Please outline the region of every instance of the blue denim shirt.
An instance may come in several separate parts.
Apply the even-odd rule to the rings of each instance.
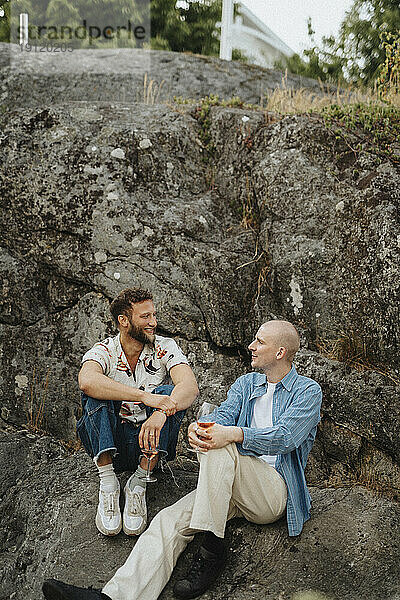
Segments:
[[[322,393],[320,386],[312,379],[298,374],[293,365],[291,370],[276,386],[273,398],[272,417],[273,426],[264,428],[254,428],[250,426],[253,412],[255,399],[267,392],[267,375],[254,372],[244,375],[237,379],[228,392],[227,399],[211,414],[216,422],[222,425],[235,425],[242,428],[244,436],[243,442],[237,444],[239,453],[245,455],[277,455],[275,467],[286,482],[288,492],[287,511],[287,523],[290,536],[300,535],[304,522],[310,518],[311,499],[306,483],[304,472],[308,456],[314,441],[320,416]],[[204,416],[202,420],[209,418]]]

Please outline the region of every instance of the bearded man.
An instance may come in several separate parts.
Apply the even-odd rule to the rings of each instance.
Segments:
[[[313,445],[320,417],[322,390],[314,380],[298,374],[292,360],[299,349],[300,337],[294,325],[281,319],[262,323],[250,345],[252,371],[238,378],[228,391],[227,398],[214,412],[202,418],[209,426],[204,430],[197,421],[189,425],[188,436],[191,446],[199,451],[200,470],[196,489],[156,515],[148,528],[137,541],[126,561],[102,589],[83,588],[52,579],[45,581],[42,589],[46,600],[156,600],[169,579],[179,556],[198,533],[202,535],[202,542],[193,564],[189,565],[187,575],[176,582],[173,591],[176,598],[187,600],[200,596],[215,583],[229,558],[224,539],[227,520],[241,516],[254,523],[265,524],[271,523],[286,515],[288,536],[299,536],[305,522],[310,518],[311,499],[304,473],[309,453]]]
[[[100,479],[99,501],[95,520],[97,528],[103,535],[114,536],[122,530],[128,535],[139,535],[146,528],[147,512],[145,497],[148,459],[141,455],[143,450],[158,448],[165,451],[167,461],[175,457],[178,433],[185,411],[198,396],[198,388],[194,375],[183,352],[173,339],[155,335],[157,323],[153,297],[149,291],[137,288],[130,288],[122,291],[111,303],[110,310],[119,331],[118,335],[97,343],[83,356],[79,379],[79,386],[82,392],[82,405],[83,413],[77,424],[77,432],[87,452],[94,461],[98,470]],[[116,474],[124,471],[133,472],[124,489],[125,505],[122,516],[120,509],[120,485]],[[150,471],[156,466],[157,456],[150,461]],[[167,385],[171,379],[173,385]]]

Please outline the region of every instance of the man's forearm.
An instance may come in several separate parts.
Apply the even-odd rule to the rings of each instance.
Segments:
[[[235,426],[230,426],[226,427],[230,430],[229,436],[231,442],[235,442],[239,443],[243,442],[244,436],[242,428]]]
[[[197,385],[191,383],[181,382],[176,384],[171,394],[171,398],[173,398],[177,403],[177,410],[182,410],[186,409],[193,404],[199,393]]]
[[[221,425],[221,429],[218,435],[218,448],[220,442],[227,443],[236,442],[241,443],[243,440],[243,430],[239,427],[235,426]],[[211,427],[210,432],[213,436],[213,430]]]
[[[96,373],[79,379],[79,385],[81,390],[89,396],[99,400],[104,400],[128,402],[141,402],[146,403],[146,396],[150,396],[147,392],[131,387],[115,381],[105,375],[100,373]]]

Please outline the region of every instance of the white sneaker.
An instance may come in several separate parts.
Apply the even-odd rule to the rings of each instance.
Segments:
[[[125,505],[123,513],[123,530],[126,535],[140,535],[146,527],[147,521],[147,511],[145,495],[146,489],[140,486],[136,486],[131,491],[127,483],[124,489],[125,497]]]
[[[118,481],[118,488],[112,492],[108,492],[100,489],[99,494],[99,502],[96,517],[96,525],[98,530],[104,535],[113,536],[118,534],[122,528],[122,521],[119,503],[120,491],[120,486]]]

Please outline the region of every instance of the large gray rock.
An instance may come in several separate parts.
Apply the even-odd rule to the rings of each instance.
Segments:
[[[264,286],[259,302],[261,309],[274,311],[305,326],[310,347],[330,350],[341,359],[363,360],[392,371],[399,383],[400,314],[399,254],[400,228],[398,214],[400,198],[400,173],[398,165],[361,151],[349,157],[348,146],[337,141],[334,131],[328,129],[320,118],[307,116],[289,116],[271,124],[265,123],[265,114],[240,110],[228,110],[217,107],[211,110],[209,128],[216,151],[217,171],[214,185],[227,198],[234,196],[240,208],[246,201],[255,226],[259,228],[258,260],[264,254],[263,261],[268,285]],[[349,134],[346,144],[355,146],[357,138]],[[245,124],[241,121],[245,113],[250,118]]]
[[[319,120],[293,116],[267,124],[263,113],[216,107],[211,110],[208,129],[216,153],[214,160],[202,149],[200,126],[191,107],[175,109],[167,106],[84,104],[17,111],[2,124],[0,158],[5,168],[0,176],[1,194],[4,199],[1,268],[3,274],[1,316],[3,342],[2,417],[9,423],[38,425],[59,436],[73,438],[79,398],[76,380],[81,355],[96,341],[113,332],[108,310],[109,300],[123,287],[140,284],[154,289],[160,314],[160,333],[175,336],[188,354],[200,382],[201,398],[221,402],[231,382],[247,369],[246,349],[260,321],[277,316],[296,322],[302,332],[304,355],[298,362],[304,372],[322,383],[325,397],[320,438],[325,450],[315,454],[313,479],[331,478],[347,470],[355,479],[365,478],[366,460],[379,481],[391,478],[398,490],[399,440],[395,417],[399,411],[398,388],[395,383],[398,360],[399,322],[397,318],[399,287],[395,260],[399,227],[389,208],[398,202],[398,173],[392,165],[376,165],[370,156],[359,157],[371,170],[367,185],[334,162],[330,135]],[[346,358],[346,336],[355,343],[362,339],[370,369],[360,374],[312,352],[336,341],[337,358]],[[358,235],[352,208],[358,201],[367,213],[378,210],[381,220],[369,218]],[[373,255],[361,251],[367,235],[376,251]],[[378,193],[383,181],[380,173],[390,174],[383,195]],[[348,253],[352,251],[358,262],[350,268]],[[349,434],[357,441],[342,443]],[[357,463],[352,444],[358,444]],[[374,195],[373,206],[365,200]]]
[[[230,549],[229,563],[220,581],[207,593],[207,597],[216,600],[231,599],[275,600],[279,598],[307,598],[306,592],[314,591],[313,599],[348,600],[399,600],[399,538],[400,508],[398,504],[363,488],[324,489],[312,488],[313,512],[300,537],[289,539],[284,519],[273,525],[259,526],[237,519],[228,525],[227,539]],[[2,484],[0,502],[2,515],[1,546],[2,598],[13,600],[41,600],[41,583],[45,578],[55,577],[77,585],[101,587],[125,560],[135,542],[122,534],[110,540],[97,532],[94,521],[97,500],[98,478],[92,462],[82,451],[72,456],[51,438],[9,431],[0,434],[0,471]],[[162,508],[177,500],[195,486],[196,474],[173,467],[180,488],[176,488],[169,473],[160,474],[158,483],[148,487],[148,501],[151,518]],[[171,600],[173,582],[184,573],[198,544],[196,539],[179,561],[172,579],[160,598]]]
[[[178,114],[170,109],[135,105],[113,109],[109,106],[50,109],[17,113],[18,127],[9,122],[2,128],[0,153],[6,167],[1,176],[2,197],[8,200],[3,213],[3,272],[2,331],[4,338],[3,418],[14,423],[23,422],[27,406],[36,405],[45,397],[47,429],[61,435],[73,435],[74,408],[78,401],[76,378],[80,358],[87,348],[111,331],[111,322],[107,314],[109,302],[124,286],[139,285],[154,289],[160,316],[160,333],[179,337],[189,354],[196,354],[199,368],[209,395],[220,401],[226,388],[243,367],[240,357],[243,339],[249,339],[252,333],[251,316],[248,310],[257,285],[256,266],[237,273],[236,267],[252,259],[253,235],[238,226],[237,219],[224,205],[224,200],[210,188],[197,139],[197,123],[193,117]],[[26,275],[30,267],[32,275],[26,287]],[[49,164],[54,166],[54,173],[49,175]]]
[[[212,57],[162,51],[148,51],[137,49],[75,50],[71,52],[21,52],[18,45],[0,43],[0,107],[40,106],[52,103],[91,102],[144,102],[150,104],[169,101],[175,96],[198,99],[210,94],[218,95],[222,98],[240,97],[245,102],[259,104],[277,87],[306,88],[317,95],[321,95],[321,85],[315,80],[289,74],[284,79],[281,72],[239,62],[231,62]]]
[[[113,332],[108,303],[124,286],[139,285],[153,288],[159,311],[160,334],[174,336],[186,352],[200,383],[201,400],[222,401],[231,382],[249,368],[246,348],[261,321],[276,317],[292,320],[300,329],[303,349],[296,362],[301,372],[319,381],[324,391],[323,417],[306,474],[314,486],[362,484],[369,489],[314,489],[315,514],[298,543],[288,541],[283,523],[264,529],[244,523],[229,532],[234,559],[214,597],[284,598],[307,589],[335,598],[395,598],[397,505],[388,498],[400,498],[398,369],[399,317],[398,239],[399,171],[391,162],[381,163],[369,153],[349,154],[317,117],[297,116],[282,118],[259,111],[214,107],[203,124],[194,106],[132,102],[143,77],[144,56],[134,51],[74,54],[74,62],[54,63],[54,57],[15,56],[16,48],[0,46],[3,115],[0,119],[1,277],[0,327],[2,340],[1,418],[9,424],[44,430],[73,441],[79,397],[76,379],[81,355],[95,342]],[[101,584],[128,555],[131,540],[104,540],[98,536],[92,522],[97,485],[90,461],[81,453],[69,458],[54,441],[7,433],[2,442],[3,505],[9,519],[2,533],[5,598],[14,593],[36,600],[42,577],[55,574],[78,583]],[[194,97],[212,93],[258,102],[261,86],[273,89],[281,76],[275,72],[204,58],[153,52],[151,78],[169,80],[168,93]],[[180,475],[184,487],[178,491],[162,478],[160,497],[153,487],[153,512],[195,484],[192,471]],[[119,103],[98,102],[95,87],[105,73],[103,97]],[[189,465],[181,438],[178,464]],[[93,79],[81,76],[92,67]],[[95,569],[99,562],[105,565],[104,574]],[[82,549],[89,558],[82,564]]]

